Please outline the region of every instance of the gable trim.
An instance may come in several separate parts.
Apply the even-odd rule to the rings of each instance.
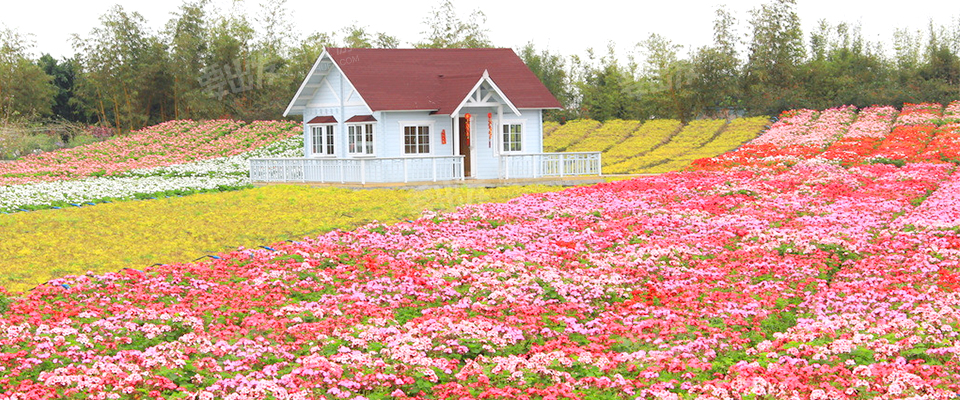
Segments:
[[[466,105],[473,95],[477,92],[484,82],[489,83],[491,87],[500,97],[509,108],[515,115],[520,116],[521,114],[519,111],[493,81],[490,77],[488,70],[485,69],[480,79],[466,95],[464,98],[450,115],[459,115],[460,110]],[[482,100],[488,100],[489,95],[485,98]]]
[[[295,108],[295,103],[299,100],[305,89],[309,86],[317,87],[315,86],[306,84],[314,74],[324,58],[328,58],[333,66],[340,74],[341,78],[347,82],[352,89],[351,97],[356,96],[361,102],[357,104],[345,104],[348,99],[342,98],[336,90],[333,91],[340,102],[336,107],[345,106],[352,106],[363,105],[366,109],[372,113],[371,109],[355,86],[350,80],[337,63],[335,59],[329,54],[327,48],[325,48],[319,57],[318,57],[310,71],[306,76],[283,114],[284,118]],[[332,86],[325,77],[322,82],[316,85],[321,86],[325,84],[333,90]],[[306,104],[302,107],[306,108]]]

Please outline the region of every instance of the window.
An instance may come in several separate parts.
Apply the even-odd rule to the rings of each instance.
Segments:
[[[503,139],[502,143],[504,152],[517,152],[522,151],[522,124],[502,124]]]
[[[348,132],[348,151],[350,154],[361,155],[374,155],[374,123],[367,123],[365,124],[352,124],[347,126]]]
[[[403,126],[404,136],[404,154],[430,154],[430,126],[419,125],[421,126]]]
[[[336,125],[330,124],[326,124],[324,125],[317,125],[311,126],[312,140],[312,153],[316,155],[335,155],[335,148],[334,144],[335,140],[335,129]]]

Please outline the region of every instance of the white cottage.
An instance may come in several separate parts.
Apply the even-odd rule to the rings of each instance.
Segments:
[[[302,115],[304,126],[304,157],[295,159],[251,159],[251,178],[255,181],[291,181],[345,183],[456,181],[468,179],[506,179],[574,175],[600,175],[600,153],[543,153],[542,110],[559,108],[560,104],[511,49],[359,49],[327,48],[316,61],[283,115]]]

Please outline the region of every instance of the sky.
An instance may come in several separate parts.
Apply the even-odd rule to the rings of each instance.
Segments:
[[[604,54],[609,42],[614,42],[619,56],[635,52],[637,43],[656,33],[685,48],[680,54],[711,43],[714,10],[723,3],[739,21],[739,34],[747,33],[750,10],[757,8],[766,1],[680,0],[668,1],[592,0],[578,3],[508,0],[489,0],[482,2],[454,2],[460,17],[466,19],[472,10],[479,9],[486,15],[489,37],[496,46],[518,48],[531,41],[537,49],[546,49],[565,56],[583,55],[588,47]],[[128,0],[19,1],[4,5],[4,11],[0,16],[0,28],[10,28],[22,34],[29,34],[35,45],[32,51],[34,57],[47,52],[56,57],[68,57],[74,54],[71,37],[75,34],[85,37],[99,23],[98,18],[117,3],[129,12],[136,11],[144,17],[153,33],[160,30],[181,4],[175,0],[132,1]],[[441,0],[345,1],[287,0],[286,7],[291,11],[296,37],[305,37],[314,31],[331,32],[356,23],[369,29],[398,37],[403,48],[424,38],[424,20]],[[865,39],[873,42],[890,43],[894,28],[926,31],[928,24],[957,26],[960,8],[948,6],[949,2],[921,0],[898,2],[896,6],[884,6],[879,2],[865,2],[826,0],[797,0],[797,10],[805,34],[809,35],[822,18],[834,24],[842,22],[860,25]],[[261,0],[247,0],[242,4],[255,19]],[[232,0],[212,0],[214,6],[229,10]]]

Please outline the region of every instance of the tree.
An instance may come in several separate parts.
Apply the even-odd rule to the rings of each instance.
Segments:
[[[657,34],[651,34],[646,40],[638,44],[644,51],[646,57],[641,86],[641,100],[653,116],[679,119],[684,122],[690,119],[692,113],[693,93],[691,86],[693,79],[693,69],[690,61],[678,59],[677,53],[682,47],[673,43]]]
[[[54,102],[55,88],[51,83],[52,77],[46,73],[28,57],[28,50],[32,45],[27,38],[10,29],[0,30],[0,119],[5,120],[16,118],[30,118],[49,115]]]
[[[712,46],[700,48],[693,56],[692,65],[692,87],[696,112],[715,117],[724,116],[732,109],[741,108],[742,94],[740,90],[740,64],[736,47],[738,43],[735,28],[737,21],[724,7],[720,7],[715,11],[716,15],[714,22],[714,42]]]
[[[528,42],[520,51],[519,56],[530,69],[561,104],[565,108],[569,106],[572,99],[572,95],[569,88],[569,77],[565,68],[565,63],[563,58],[558,54],[550,53],[547,49],[538,53],[533,44]],[[564,111],[547,110],[544,118],[551,120],[557,120]]]
[[[207,14],[205,10],[208,0],[199,0],[195,2],[185,1],[172,19],[167,23],[166,32],[169,41],[170,71],[173,81],[172,91],[174,119],[197,118],[205,114],[205,111],[210,109],[210,104],[205,104],[209,98],[203,95],[203,89],[200,85],[201,79],[201,72],[204,68],[204,58],[208,48],[208,34],[206,23]]]
[[[168,69],[166,45],[157,37],[150,34],[145,28],[146,21],[138,12],[128,13],[118,4],[100,18],[101,26],[94,28],[87,39],[75,38],[75,47],[80,48],[79,59],[82,70],[79,81],[79,95],[95,106],[95,113],[101,123],[112,125],[118,133],[136,129],[167,120],[173,115],[173,105],[169,103],[171,82]]]
[[[492,47],[487,34],[487,29],[482,26],[486,22],[486,18],[482,11],[474,9],[465,22],[458,17],[451,0],[444,0],[440,5],[432,11],[432,15],[424,20],[427,30],[421,33],[428,35],[426,41],[415,44],[416,48],[475,48]]]
[[[889,71],[879,49],[872,49],[870,44],[863,41],[859,25],[850,26],[844,23],[833,25],[821,20],[817,29],[810,37],[811,58],[803,64],[799,75],[804,88],[803,95],[806,107],[825,108],[848,104],[862,107],[889,102],[890,95],[895,91],[896,83],[891,78]]]
[[[399,47],[399,40],[395,37],[382,32],[378,32],[372,33],[368,32],[366,27],[354,24],[343,29],[344,39],[344,47],[351,48],[395,48]]]
[[[752,37],[749,47],[749,56],[746,64],[744,81],[748,98],[754,111],[764,114],[776,114],[786,109],[795,107],[799,100],[798,95],[798,67],[804,59],[803,33],[795,9],[796,5],[795,0],[774,0],[753,10],[750,22],[752,29]]]
[[[608,46],[608,54],[597,61],[594,55],[592,49],[588,49],[588,62],[583,62],[577,57],[573,57],[572,70],[577,73],[574,85],[577,91],[576,96],[576,102],[580,110],[580,117],[589,118],[601,121],[612,119],[645,119],[650,114],[641,112],[638,100],[638,94],[633,72],[634,67],[631,63],[626,67],[621,66],[617,61],[614,50],[614,46],[611,42]]]
[[[51,111],[54,116],[68,121],[77,122],[89,122],[88,116],[82,104],[78,102],[75,96],[77,74],[79,67],[75,59],[66,59],[59,61],[55,59],[49,54],[45,54],[38,60],[38,64],[46,74],[51,76],[52,80],[51,82],[55,88],[54,99],[54,103]]]

